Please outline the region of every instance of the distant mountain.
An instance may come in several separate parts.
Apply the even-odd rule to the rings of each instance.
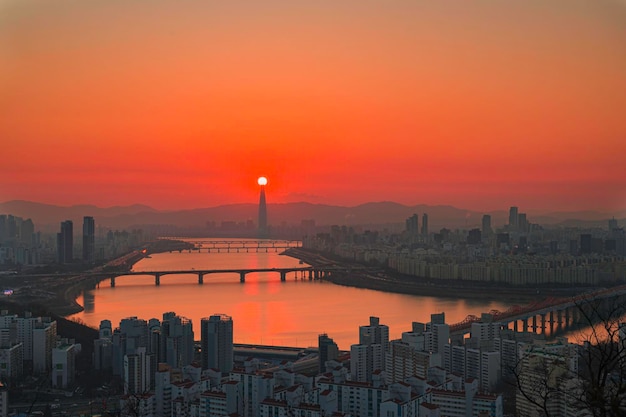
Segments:
[[[65,207],[25,201],[10,201],[0,204],[0,214],[9,214],[32,219],[37,229],[46,232],[58,231],[60,221],[71,220],[79,227],[82,223],[83,216],[94,216],[97,225],[117,229],[150,225],[168,225],[180,227],[203,227],[209,222],[214,222],[219,225],[223,221],[245,222],[250,219],[257,223],[258,209],[257,204],[236,204],[188,210],[162,211],[143,205],[119,206],[104,208],[88,205],[80,205]],[[429,217],[429,227],[432,232],[446,226],[451,229],[480,227],[483,214],[491,214],[493,227],[500,226],[508,222],[508,210],[503,210],[484,213],[442,205],[436,206],[424,205],[408,206],[392,202],[372,202],[350,207],[335,206],[301,202],[297,203],[268,204],[268,222],[275,225],[285,224],[300,224],[303,219],[314,219],[317,225],[359,225],[367,227],[393,225],[401,227],[409,216],[416,213],[421,217],[426,212]],[[528,211],[528,220],[533,223],[593,226],[597,225],[604,226],[609,218],[615,216],[623,226],[626,212],[604,213],[592,211],[542,213],[538,211]]]

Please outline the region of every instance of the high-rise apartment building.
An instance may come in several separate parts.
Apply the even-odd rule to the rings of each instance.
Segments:
[[[73,222],[69,220],[65,220],[67,221],[61,222],[60,231],[57,235],[57,262],[61,264],[70,263],[73,261]]]
[[[149,348],[150,342],[148,325],[146,321],[133,316],[121,320],[119,328],[114,331],[111,337],[111,343],[112,369],[114,375],[123,375],[124,369],[124,355],[135,354],[139,348],[146,348],[146,352],[150,352]]]
[[[93,217],[89,216],[85,216],[83,220],[82,249],[82,257],[83,261],[88,262],[93,262],[95,259],[95,222]]]
[[[427,238],[428,236],[429,231],[428,226],[428,214],[424,213],[422,217],[422,225],[421,232],[423,236]]]
[[[336,343],[326,334],[320,334],[318,338],[319,358],[319,373],[325,372],[325,363],[330,360],[338,360],[338,347]]]
[[[58,388],[66,388],[74,383],[76,371],[75,364],[75,358],[79,350],[78,346],[71,341],[63,340],[52,350],[51,355],[52,368],[51,373],[51,382],[53,387]]]
[[[529,227],[526,213],[519,213],[518,215],[517,228],[519,232],[526,233],[529,231]]]
[[[384,353],[388,349],[389,343],[389,327],[380,323],[380,321],[378,317],[371,316],[369,325],[359,327],[359,344],[381,344]]]
[[[413,214],[413,215],[409,217],[405,220],[405,224],[406,232],[410,235],[417,235],[419,232],[419,219],[417,214]]]
[[[194,347],[194,335],[192,327],[192,321],[184,317],[178,316],[173,312],[168,312],[163,314],[163,320],[161,324],[160,335],[159,362],[165,362],[173,368],[179,369],[189,364],[193,361]]]
[[[143,394],[148,392],[151,388],[151,375],[155,372],[151,368],[152,360],[147,353],[145,347],[137,348],[134,354],[128,354],[124,356],[124,394]]]
[[[491,222],[491,216],[486,214],[482,216],[482,233],[484,237],[487,237],[491,235],[493,231],[492,229]]]
[[[233,367],[233,322],[231,317],[224,314],[217,314],[209,317],[201,319],[201,357],[202,369],[208,369],[213,368],[225,373],[230,372]]]
[[[510,229],[516,230],[518,226],[518,207],[514,206],[511,206],[509,212],[509,224],[508,224]]]
[[[359,344],[357,345],[352,345],[350,352],[350,371],[352,381],[361,382],[371,382],[374,371],[380,371],[384,369],[384,357],[382,345],[378,344]]]

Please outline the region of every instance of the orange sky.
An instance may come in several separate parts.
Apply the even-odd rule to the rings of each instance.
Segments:
[[[267,175],[269,203],[299,201],[346,205],[386,200],[409,204],[448,204],[475,210],[505,209],[512,204],[531,209],[626,209],[626,2],[621,0],[439,1],[269,1],[265,2],[86,0],[5,0],[0,3],[0,201],[19,199],[66,205],[88,203],[104,206],[142,203],[164,209],[202,207],[258,200],[257,176]]]

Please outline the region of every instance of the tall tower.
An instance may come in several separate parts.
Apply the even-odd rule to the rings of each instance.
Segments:
[[[421,233],[427,240],[429,232],[428,225],[428,214],[426,213],[425,212],[422,216],[422,224]]]
[[[230,372],[233,367],[233,322],[231,317],[224,314],[217,314],[209,317],[201,318],[201,359],[202,369],[215,368],[224,373]]]
[[[93,262],[95,259],[95,222],[93,217],[89,216],[85,216],[83,220],[83,261],[89,262]]]
[[[268,236],[267,221],[267,212],[265,190],[265,185],[267,185],[267,177],[258,177],[258,183],[261,187],[259,204],[258,233],[258,238],[265,238]]]
[[[73,261],[73,221],[67,220],[61,223],[61,228],[60,233],[57,233],[57,260],[59,264],[70,263]]]

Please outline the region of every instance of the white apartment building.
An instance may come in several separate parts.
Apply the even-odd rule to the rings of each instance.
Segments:
[[[367,383],[348,381],[344,383],[337,383],[323,379],[318,380],[318,386],[322,392],[327,390],[337,392],[337,411],[357,416],[379,417],[379,412],[381,403],[389,398],[388,390],[381,386],[377,387]]]
[[[417,376],[423,378],[427,377],[428,370],[431,365],[431,354],[425,351],[416,349],[402,340],[395,340],[390,342],[390,348],[386,355],[386,383],[389,384],[396,382],[403,381],[412,376]]]
[[[66,388],[74,382],[76,370],[75,367],[75,357],[80,351],[80,345],[75,344],[71,341],[63,340],[52,350],[52,367],[51,378],[52,386],[58,388]]]
[[[544,397],[542,391],[536,388],[547,385],[552,392],[549,398],[545,399],[550,415],[561,417],[571,417],[578,416],[582,411],[578,405],[571,399],[576,397],[573,393],[580,389],[580,381],[578,377],[578,358],[575,345],[564,343],[566,340],[561,339],[551,344],[536,343],[524,345],[520,349],[521,366],[519,377],[520,388],[516,396],[516,406],[518,413],[521,417],[539,417],[544,413],[526,398],[529,396],[539,402],[544,402]]]
[[[351,377],[352,381],[363,382],[367,382],[372,381],[372,376],[374,372],[384,369],[384,363],[383,348],[381,344],[360,344],[351,346],[350,367]]]
[[[52,351],[56,344],[57,332],[57,325],[56,321],[42,321],[40,322],[35,322],[32,332],[32,337],[33,347],[32,351],[33,365],[33,371],[36,373],[45,373],[51,370],[52,366]]]
[[[419,417],[419,411],[420,397],[412,392],[412,388],[409,384],[402,382],[390,384],[388,389],[389,398],[381,403],[379,416],[388,417]]]
[[[241,384],[237,381],[227,381],[221,385],[220,389],[213,389],[210,391],[206,391],[200,394],[200,402],[199,417],[224,417],[229,416],[235,413],[241,414],[243,407],[243,403],[241,395]]]
[[[501,378],[501,357],[500,352],[494,351],[482,351],[480,358],[480,389],[483,391],[493,391]]]
[[[252,417],[259,417],[261,414],[261,402],[267,398],[272,398],[274,386],[274,379],[265,373],[247,373],[238,371],[234,371],[230,373],[230,378],[241,383],[244,408],[244,415]]]
[[[441,416],[452,417],[477,417],[481,416],[496,417],[503,417],[503,400],[501,395],[482,393],[478,391],[478,380],[472,379],[467,379],[464,385],[466,390],[462,391],[455,391],[439,389],[430,389],[425,396],[425,400],[438,408]]]
[[[151,360],[150,355],[146,355],[146,347],[141,347],[136,349],[136,353],[132,354],[128,354],[124,356],[124,364],[123,368],[124,382],[124,390],[125,394],[142,394],[148,392],[151,388]]]
[[[23,373],[23,343],[18,343],[10,347],[0,348],[0,379],[3,381],[8,381],[22,377]]]

